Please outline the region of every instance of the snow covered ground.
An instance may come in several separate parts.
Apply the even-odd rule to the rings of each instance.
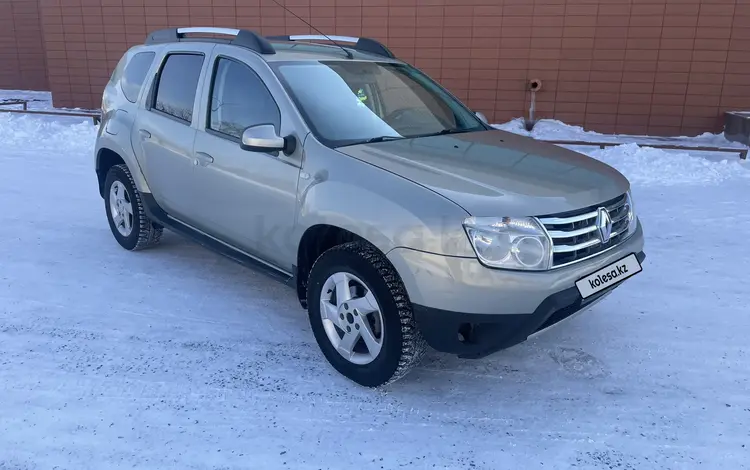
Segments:
[[[616,166],[633,180],[636,205],[647,234],[645,270],[592,310],[527,343],[474,362],[432,353],[411,375],[382,391],[359,388],[332,371],[319,352],[293,291],[167,232],[159,248],[132,254],[121,249],[111,236],[96,188],[92,150],[96,128],[87,119],[0,115],[0,436],[0,469],[278,469],[412,468],[417,469],[750,469],[750,325],[747,262],[750,258],[750,165],[731,155],[708,159],[702,153],[666,152],[627,145],[593,152],[593,156]]]

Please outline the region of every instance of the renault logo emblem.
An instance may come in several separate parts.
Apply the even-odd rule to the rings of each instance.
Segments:
[[[606,208],[599,208],[597,212],[596,225],[601,243],[606,244],[610,239],[612,231],[612,220],[609,213]]]

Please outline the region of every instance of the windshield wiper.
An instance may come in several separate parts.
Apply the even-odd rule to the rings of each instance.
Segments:
[[[395,140],[405,139],[407,137],[400,136],[386,135],[382,135],[384,136],[379,136],[359,141],[352,141],[337,145],[337,147],[345,147],[373,143]]]
[[[371,138],[365,141],[365,143],[373,143],[386,141],[403,139],[404,137],[400,136],[384,135],[385,136],[380,136]]]
[[[472,130],[470,129],[447,128],[449,129],[444,129],[439,132],[424,134],[401,136],[386,135],[374,137],[361,141],[347,143],[343,145],[339,145],[339,147],[382,142],[386,141],[408,139],[427,137],[443,135],[449,134],[470,132]]]
[[[416,137],[426,137],[443,135],[469,132],[469,129],[447,128],[440,131],[433,133],[426,134],[415,136]]]

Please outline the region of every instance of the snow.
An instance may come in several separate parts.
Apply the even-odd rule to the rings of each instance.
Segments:
[[[603,134],[592,131],[588,131],[579,126],[573,126],[554,119],[541,119],[533,127],[531,131],[526,131],[523,118],[518,118],[505,123],[492,125],[497,129],[546,140],[562,140],[596,142],[616,142],[620,143],[633,142],[682,145],[687,146],[702,146],[746,148],[743,144],[727,140],[722,134],[705,133],[697,136],[663,137],[628,135],[617,135]]]
[[[525,129],[523,119],[516,119],[506,123],[492,125],[498,129],[543,140],[616,143],[623,145],[601,149],[596,146],[574,145],[560,145],[573,150],[585,153],[618,168],[636,187],[661,186],[719,184],[729,179],[750,177],[748,162],[738,159],[739,153],[684,150],[665,150],[638,145],[635,143],[670,145],[690,147],[711,147],[747,149],[743,144],[729,141],[721,134],[706,133],[692,137],[661,137],[602,134],[585,130],[578,126],[571,126],[556,120],[539,120],[530,132]]]
[[[709,160],[698,152],[691,154],[685,151],[669,152],[654,148],[640,147],[632,142],[615,147],[610,147],[600,150],[589,151],[588,154],[615,167],[629,178],[632,185],[640,187],[654,187],[680,185],[704,185],[721,183],[731,179],[740,179],[750,177],[750,165],[742,161],[734,154],[730,157],[725,154],[721,155],[722,160],[718,161]]]
[[[27,100],[27,109],[32,110],[50,110],[66,112],[97,112],[101,111],[97,109],[75,108],[60,108],[53,105],[52,95],[50,92],[42,91],[16,90],[0,90],[0,109],[22,109],[22,104],[15,105],[2,104],[7,101]]]
[[[28,109],[33,110],[42,110],[52,108],[52,96],[50,92],[42,91],[16,90],[0,90],[0,104],[6,101],[24,100],[28,101]],[[0,109],[22,109],[22,105],[2,105]]]
[[[750,259],[749,167],[730,154],[719,161],[700,152],[669,152],[626,145],[591,152],[632,178],[637,208],[647,235],[645,270],[589,311],[521,345],[474,362],[432,352],[411,375],[382,390],[362,389],[338,375],[323,359],[292,290],[167,232],[158,248],[133,254],[120,249],[110,233],[96,186],[92,150],[97,127],[84,118],[0,115],[0,469],[240,469],[344,469],[348,468],[481,469],[750,469],[750,321],[744,261]],[[538,128],[536,138],[560,138]]]

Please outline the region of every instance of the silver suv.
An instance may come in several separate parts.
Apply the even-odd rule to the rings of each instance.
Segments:
[[[182,28],[157,31],[124,55],[105,89],[102,105],[103,116],[95,152],[96,173],[112,233],[123,249],[138,250],[157,244],[164,226],[245,264],[251,265],[292,286],[308,314],[314,336],[325,357],[338,372],[363,386],[379,386],[397,380],[418,363],[428,345],[440,351],[474,359],[514,345],[601,300],[624,280],[639,272],[644,259],[642,230],[634,211],[628,182],[617,170],[585,155],[496,129],[422,72],[398,59],[383,45],[371,39],[321,36],[262,37],[250,31],[215,28]]]

